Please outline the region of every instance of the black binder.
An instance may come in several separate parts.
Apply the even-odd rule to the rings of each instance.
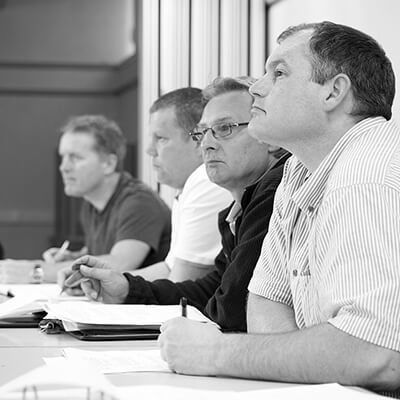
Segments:
[[[144,328],[142,327],[133,329],[122,326],[108,325],[107,327],[101,328],[97,327],[96,329],[88,328],[72,331],[65,331],[62,321],[54,319],[43,319],[39,324],[41,331],[48,334],[53,334],[66,333],[80,340],[87,341],[106,341],[129,340],[153,340],[157,339],[160,333],[159,327],[152,326],[148,328]]]
[[[46,314],[46,312],[43,311],[39,312],[35,312],[18,316],[12,317],[4,317],[0,319],[0,328],[30,328],[34,327],[34,328],[38,327],[40,322]]]

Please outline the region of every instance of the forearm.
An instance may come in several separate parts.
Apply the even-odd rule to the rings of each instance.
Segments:
[[[133,276],[130,272],[123,274],[129,280],[129,293],[125,303],[161,304],[178,304],[181,298],[182,297],[186,297],[189,304],[194,306],[202,312],[206,303],[213,292],[214,285],[210,284],[207,279],[194,281],[187,281],[180,283],[175,283],[167,279],[160,279],[153,282],[148,281],[138,276]],[[203,285],[211,287],[209,291],[204,288]],[[202,281],[206,280],[207,282]]]
[[[205,276],[214,269],[214,265],[201,264],[178,258],[175,258],[174,263],[171,269],[170,273],[168,277],[171,281],[176,282],[180,282],[188,280],[193,280],[201,278]]]
[[[168,266],[165,261],[163,261],[158,263],[139,269],[137,269],[133,271],[128,271],[131,275],[138,276],[140,276],[147,280],[152,281],[156,279],[165,279],[169,278],[170,270]]]
[[[117,272],[121,272],[121,273],[126,271],[135,270],[141,266],[143,259],[139,259],[135,257],[127,257],[116,254],[109,254],[105,255],[100,255],[95,257],[101,260],[110,265],[113,270]]]
[[[235,376],[256,379],[305,383],[322,383],[337,382],[341,384],[361,386],[376,390],[393,390],[399,385],[398,378],[400,371],[400,353],[373,345],[346,334],[327,323],[312,328],[282,334],[262,335],[223,335],[216,349],[215,365],[212,369],[219,375]]]

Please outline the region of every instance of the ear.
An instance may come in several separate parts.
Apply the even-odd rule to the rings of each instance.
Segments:
[[[345,74],[340,73],[328,81],[324,85],[326,90],[323,101],[325,106],[325,111],[331,111],[335,110],[339,106],[343,106],[352,98],[351,93],[351,82],[349,77]]]
[[[106,175],[110,175],[116,171],[118,162],[117,156],[114,154],[107,154],[106,156],[105,154],[102,163],[104,172]]]

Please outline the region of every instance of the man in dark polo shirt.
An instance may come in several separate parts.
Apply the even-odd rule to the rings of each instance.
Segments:
[[[65,249],[50,248],[43,255],[44,261],[39,262],[43,269],[45,281],[56,281],[57,271],[71,264],[72,260],[84,254],[95,255],[115,266],[117,271],[127,271],[143,267],[165,259],[169,249],[171,231],[170,226],[170,210],[157,194],[143,183],[121,169],[126,151],[126,144],[124,136],[116,123],[100,115],[84,115],[70,119],[61,130],[62,134],[59,144],[59,153],[61,158],[60,171],[63,179],[65,195],[84,198],[81,216],[81,221],[85,239],[85,247],[76,253]],[[29,281],[30,269],[39,261],[32,261],[32,267],[26,262],[13,261],[1,266],[3,282],[14,282]]]

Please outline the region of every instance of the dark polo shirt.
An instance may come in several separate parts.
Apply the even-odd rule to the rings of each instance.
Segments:
[[[104,209],[100,212],[88,202],[83,203],[81,211],[81,222],[85,237],[85,243],[88,248],[88,253],[92,255],[100,255],[109,254],[114,244],[122,240],[131,239],[141,241],[148,244],[152,249],[143,263],[142,267],[164,260],[169,250],[171,230],[171,219],[170,210],[159,196],[141,181],[132,177],[128,172],[122,172],[115,191]]]

